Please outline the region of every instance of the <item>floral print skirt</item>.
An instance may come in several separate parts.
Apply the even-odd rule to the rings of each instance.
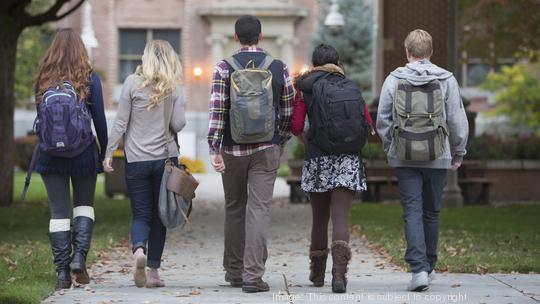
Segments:
[[[362,160],[359,155],[351,155],[343,154],[341,155],[322,156],[310,159],[304,161],[303,165],[301,186],[303,191],[308,192],[326,192],[336,188],[346,188],[355,191],[367,191],[366,177]]]

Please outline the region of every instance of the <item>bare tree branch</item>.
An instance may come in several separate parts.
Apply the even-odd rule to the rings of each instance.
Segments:
[[[67,16],[72,13],[76,10],[83,4],[85,0],[80,0],[72,7],[67,11],[61,15],[57,15],[58,11],[62,8],[64,4],[72,0],[57,0],[47,11],[37,15],[32,16],[27,14],[23,21],[23,27],[32,26],[37,26],[45,23],[51,21],[56,21],[61,19]]]

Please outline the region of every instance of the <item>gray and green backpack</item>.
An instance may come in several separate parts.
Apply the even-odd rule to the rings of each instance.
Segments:
[[[268,142],[272,140],[275,134],[276,122],[276,113],[274,107],[272,84],[272,74],[269,68],[274,59],[268,55],[257,68],[251,60],[244,68],[233,56],[225,60],[234,70],[230,78],[230,108],[229,112],[231,133],[232,139],[237,143],[244,144]]]
[[[444,152],[444,147],[448,133],[446,120],[444,116],[444,100],[438,79],[421,86],[414,86],[406,80],[400,80],[398,85],[394,102],[394,107],[395,115],[394,122],[393,137],[398,159],[406,161],[431,161],[440,157]]]

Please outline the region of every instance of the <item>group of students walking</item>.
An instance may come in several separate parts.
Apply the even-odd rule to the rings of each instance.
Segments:
[[[310,70],[292,79],[285,64],[257,46],[262,38],[260,20],[247,14],[236,21],[234,39],[242,46],[236,54],[219,62],[215,67],[212,80],[208,137],[209,151],[214,169],[221,174],[225,196],[225,211],[223,264],[226,281],[245,292],[262,292],[271,289],[263,279],[267,257],[267,237],[270,224],[269,210],[278,169],[285,144],[293,134],[305,144],[306,153],[302,173],[302,189],[309,194],[313,217],[309,250],[310,268],[309,280],[317,287],[324,286],[328,254],[332,259],[332,292],[346,293],[348,265],[352,255],[348,219],[355,192],[367,190],[366,177],[361,151],[373,123],[358,87],[346,77],[346,72],[340,64],[338,50],[324,43],[315,47]],[[174,137],[186,124],[182,69],[178,56],[168,42],[155,39],[146,45],[140,67],[124,81],[116,118],[108,138],[100,79],[91,69],[81,38],[72,29],[61,29],[41,62],[36,79],[37,132],[40,140],[35,170],[41,174],[47,190],[51,212],[49,231],[54,262],[58,276],[57,288],[70,288],[73,278],[80,284],[87,284],[90,280],[85,264],[95,219],[93,205],[97,173],[113,171],[112,156],[122,138],[125,155],[125,179],[132,209],[131,239],[134,270],[134,282],[137,287],[165,287],[158,273],[166,237],[166,229],[158,216],[158,199],[165,160],[178,165],[178,144]],[[458,169],[465,154],[468,126],[457,82],[451,73],[431,63],[432,45],[431,36],[423,30],[413,30],[404,41],[408,64],[391,73],[384,83],[380,97],[376,125],[391,166],[396,167],[407,242],[406,260],[411,266],[412,278],[408,290],[425,291],[434,277],[437,257],[438,217],[447,168]],[[71,202],[69,181],[73,186],[73,224],[70,219]],[[332,219],[332,240],[328,241],[328,225]],[[164,115],[166,106],[173,107],[169,118]],[[92,121],[97,137],[87,131]],[[168,118],[170,123],[168,130],[162,126]],[[304,134],[306,115],[310,124]]]

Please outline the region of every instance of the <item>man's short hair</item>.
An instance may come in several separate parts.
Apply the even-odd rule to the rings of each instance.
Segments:
[[[235,32],[239,40],[242,45],[253,45],[258,43],[260,32],[261,34],[261,24],[260,20],[256,17],[252,15],[243,15],[236,20],[235,27]]]
[[[430,57],[433,53],[432,38],[430,34],[426,31],[419,29],[415,29],[409,33],[404,42],[404,46],[409,53],[409,55],[419,59],[426,58]]]

